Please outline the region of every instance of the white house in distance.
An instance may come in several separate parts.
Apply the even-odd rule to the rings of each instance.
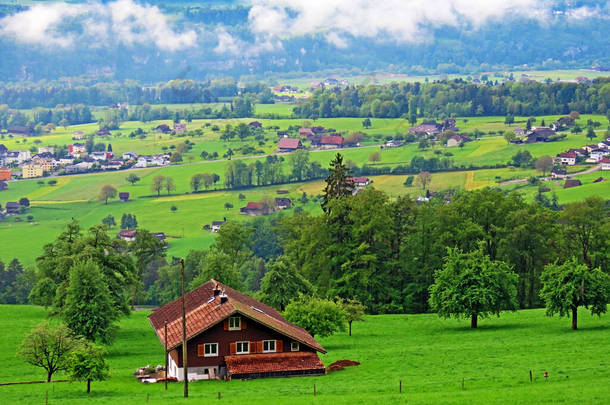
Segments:
[[[602,149],[595,149],[590,152],[590,155],[586,162],[596,163],[601,161],[606,155],[610,153],[608,150]]]
[[[134,159],[134,160],[138,158],[138,156],[136,152],[130,151],[132,152],[127,152],[122,155],[122,159],[125,160],[130,160]]]
[[[143,156],[139,156],[137,162],[133,167],[143,168],[151,166],[163,166],[168,164],[167,159],[166,161],[165,155],[159,154],[161,155]]]
[[[6,164],[15,163],[19,165],[31,159],[31,156],[30,151],[24,150],[20,150],[18,151],[11,151],[7,152],[5,159]]]
[[[563,152],[565,153],[560,153],[557,157],[561,164],[564,165],[575,165],[576,163],[576,155],[575,153],[567,152]]]
[[[601,160],[601,170],[606,171],[610,171],[610,158],[605,158]]]

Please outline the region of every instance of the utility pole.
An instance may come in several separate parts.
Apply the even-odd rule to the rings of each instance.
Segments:
[[[164,323],[164,339],[165,345],[164,343],[165,349],[165,390],[167,390],[168,382],[168,360],[167,339],[167,319]]]
[[[186,322],[185,299],[184,274],[184,261],[182,258],[180,262],[181,266],[181,270],[182,298],[182,340],[183,358],[184,380],[184,397],[187,398],[188,396],[188,359],[186,331]]]

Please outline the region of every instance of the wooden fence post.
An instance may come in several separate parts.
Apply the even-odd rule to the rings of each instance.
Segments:
[[[314,382],[313,389],[313,395],[316,396],[316,386]]]
[[[399,383],[399,393],[402,393],[402,380],[400,380]]]
[[[46,394],[45,404],[48,405],[48,391],[47,389]]]
[[[222,399],[221,398],[221,392],[218,392],[218,400]]]
[[[529,370],[529,375],[530,383],[534,382],[533,381],[533,377],[532,370]]]
[[[464,383],[464,376],[462,379],[462,390],[466,389],[465,388]]]

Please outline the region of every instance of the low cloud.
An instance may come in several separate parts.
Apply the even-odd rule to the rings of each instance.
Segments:
[[[155,6],[137,4],[132,0],[117,0],[105,4],[94,2],[79,4],[56,3],[35,5],[27,10],[6,17],[0,20],[0,35],[12,38],[19,42],[36,45],[65,48],[80,44],[90,47],[102,47],[114,44],[131,45],[148,45],[153,44],[161,50],[173,51],[194,46],[197,41],[197,33],[193,30],[179,32],[172,28],[166,16]]]

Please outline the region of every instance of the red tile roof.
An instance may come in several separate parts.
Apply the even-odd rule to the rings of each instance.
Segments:
[[[325,349],[304,329],[290,323],[284,319],[278,311],[252,298],[213,280],[211,280],[185,295],[185,301],[187,324],[187,340],[188,340],[221,322],[232,314],[237,313],[254,320],[290,338],[316,350],[326,353]],[[161,307],[148,317],[159,338],[164,345],[164,322],[168,321],[168,349],[173,349],[179,346],[182,340],[182,329],[181,300],[178,299]],[[228,297],[227,302],[221,303],[219,296],[213,297],[214,286],[218,285]]]
[[[605,163],[606,164],[610,163],[610,158],[603,158],[601,161],[601,163]]]
[[[321,140],[321,144],[324,145],[342,145],[344,140],[342,136],[322,136]]]
[[[264,207],[263,203],[259,202],[248,202],[245,208],[248,210],[262,210]]]
[[[137,230],[122,230],[119,232],[119,236],[122,237],[135,237],[137,233]]]
[[[287,352],[283,353],[262,354],[246,355],[234,355],[225,357],[226,364],[230,375],[258,373],[295,371],[306,370],[324,370],[324,366],[318,356],[315,352]]]
[[[297,149],[302,146],[301,145],[301,141],[299,139],[291,138],[281,138],[279,142],[278,147],[281,149]]]
[[[349,180],[350,180],[355,183],[367,183],[369,182],[369,178],[367,177],[350,177],[346,179]]]
[[[575,159],[577,157],[575,153],[568,152],[566,153],[561,153],[557,156],[564,158],[573,158]]]

